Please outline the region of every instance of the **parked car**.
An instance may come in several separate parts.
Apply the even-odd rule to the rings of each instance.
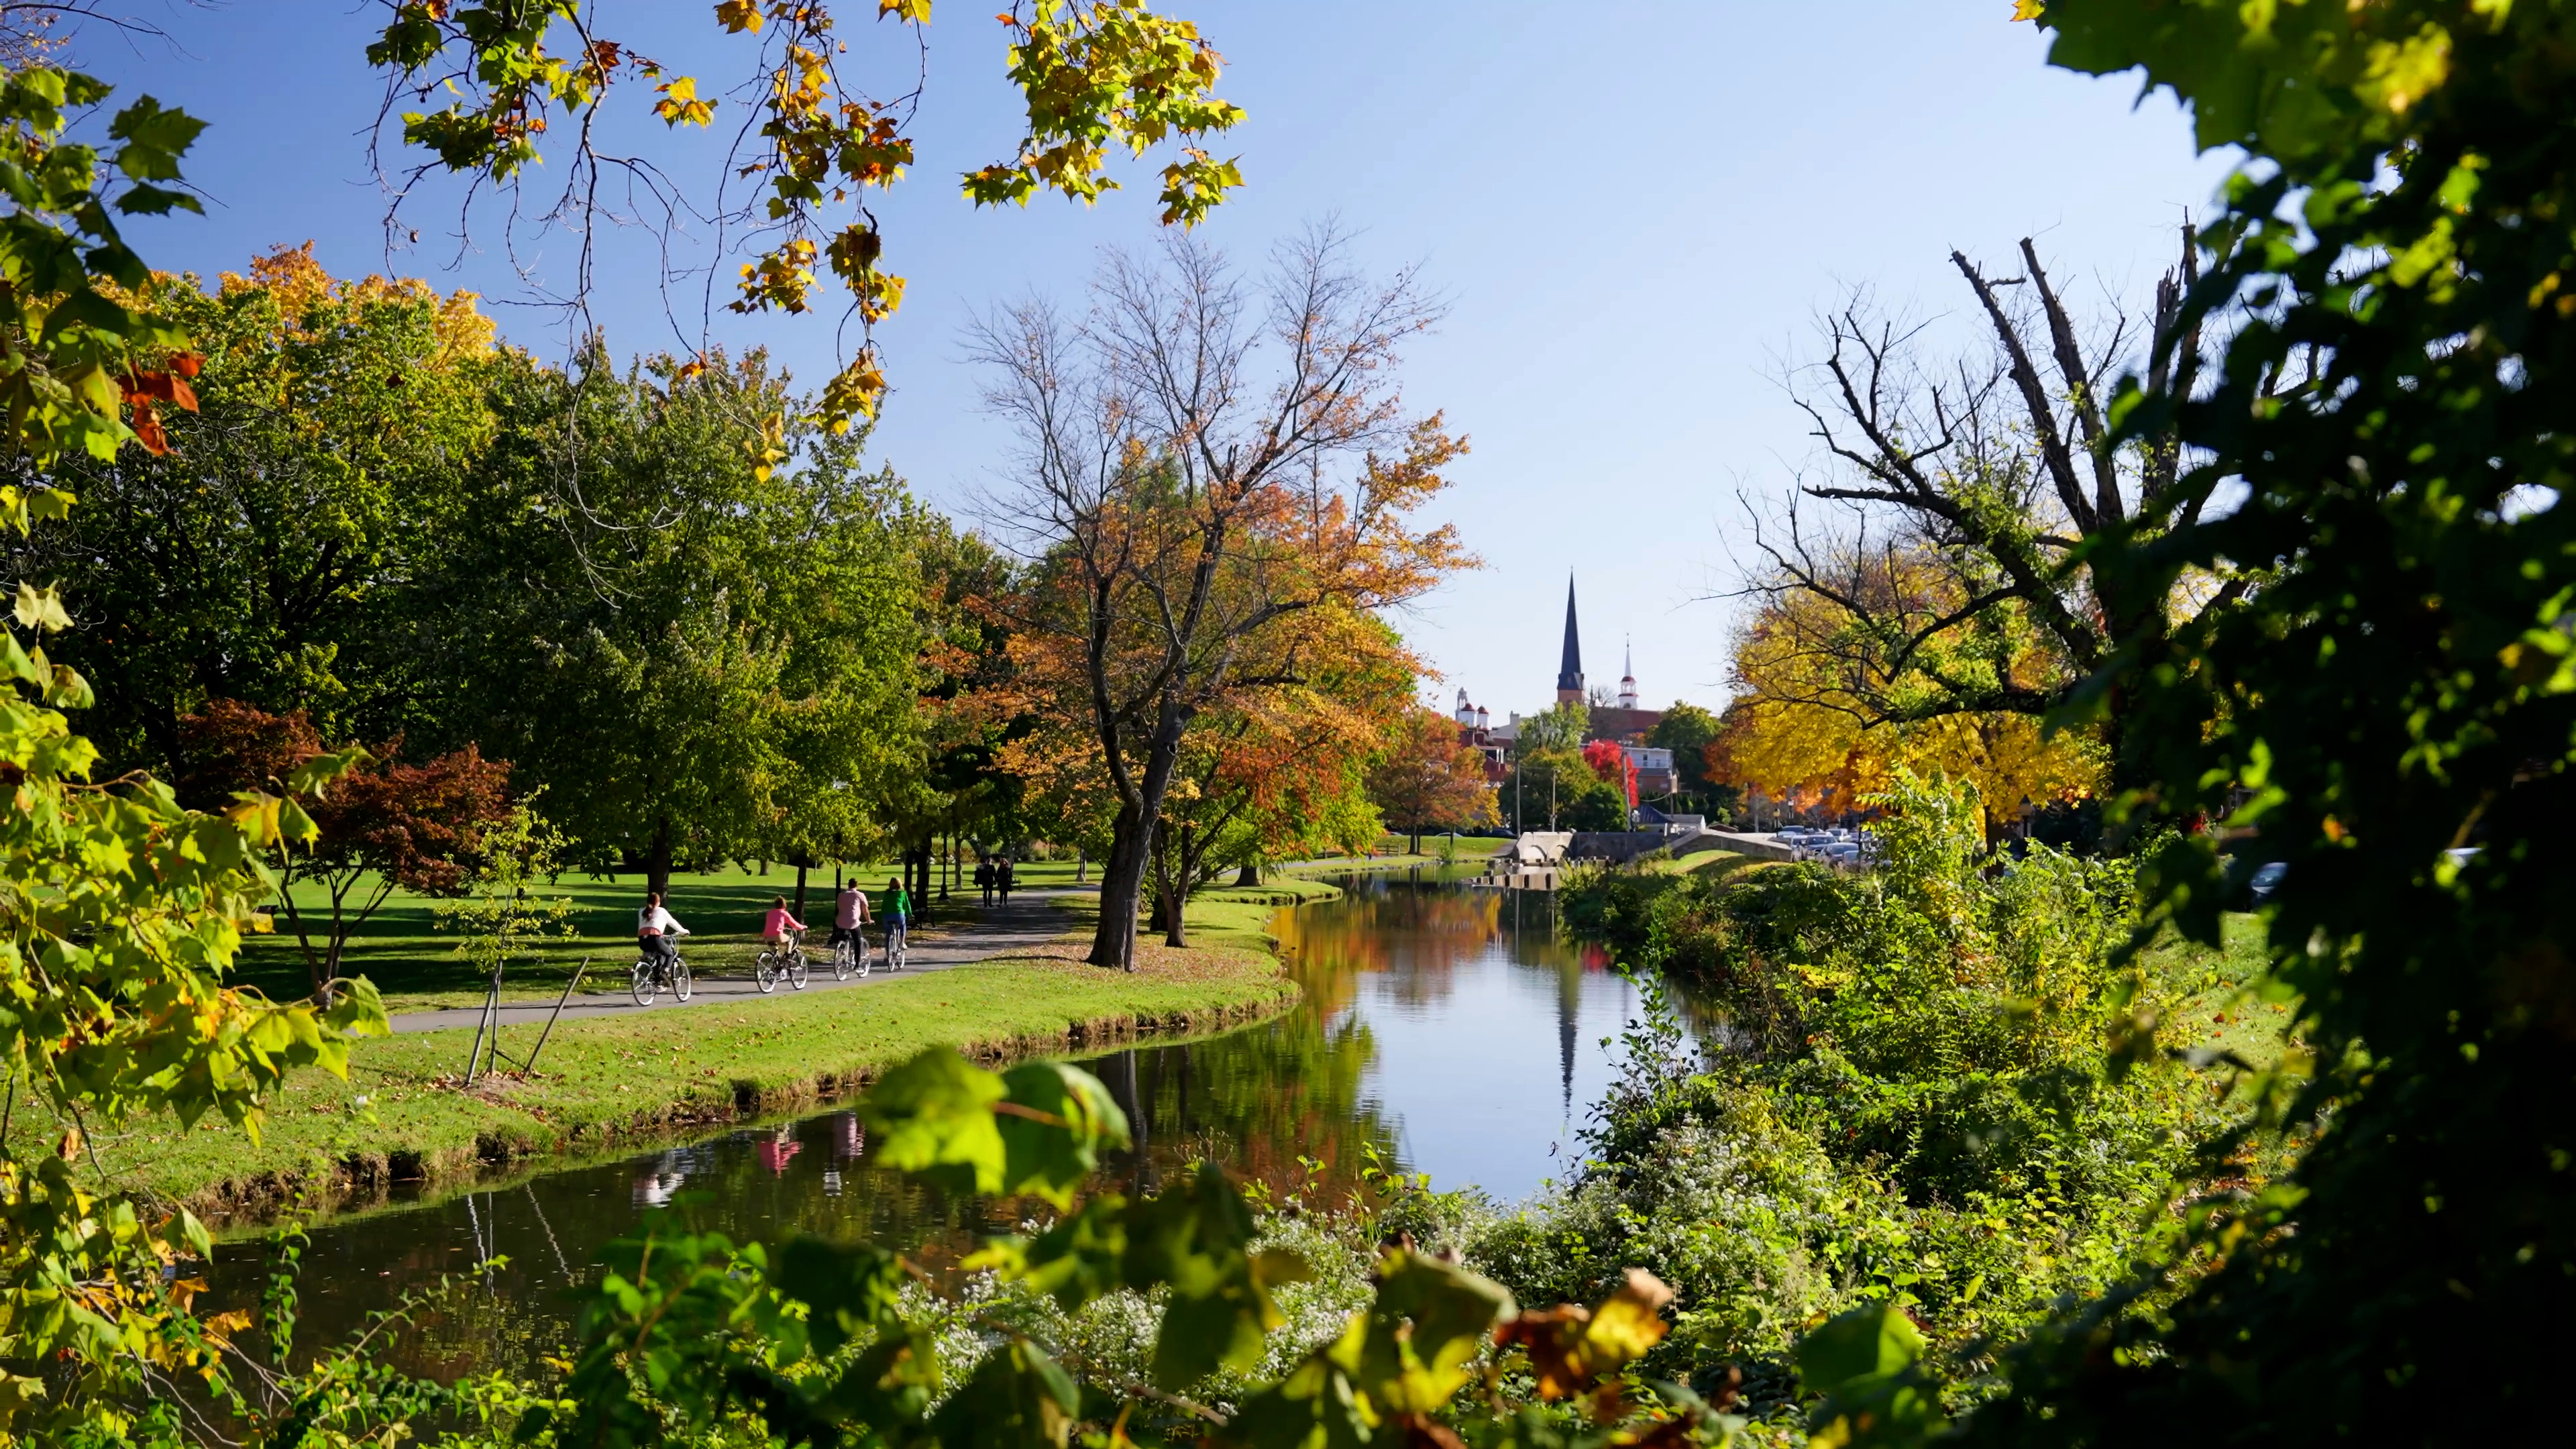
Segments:
[[[2277,890],[2287,873],[2288,868],[2286,862],[2272,861],[2259,866],[2250,879],[2248,888],[2253,904],[2259,906],[2268,901]]]

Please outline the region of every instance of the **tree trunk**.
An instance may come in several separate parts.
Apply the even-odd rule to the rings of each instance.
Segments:
[[[1194,850],[1194,829],[1185,825],[1180,831],[1171,851],[1171,868],[1162,871],[1165,944],[1173,948],[1186,948],[1188,944],[1185,920],[1186,902],[1194,883],[1201,850]]]
[[[1138,907],[1148,868],[1159,813],[1177,763],[1187,718],[1177,706],[1167,702],[1149,748],[1135,802],[1123,802],[1113,822],[1111,851],[1101,879],[1101,912],[1088,962],[1133,971]]]
[[[1137,912],[1151,843],[1152,816],[1123,805],[1113,822],[1111,845],[1100,880],[1100,912],[1088,961],[1094,965],[1133,970]]]
[[[1257,857],[1245,861],[1239,869],[1235,885],[1239,888],[1257,887],[1261,884],[1260,863]]]
[[[654,834],[646,852],[645,867],[648,893],[668,901],[669,882],[672,871],[673,842],[669,818],[665,816],[657,819]]]

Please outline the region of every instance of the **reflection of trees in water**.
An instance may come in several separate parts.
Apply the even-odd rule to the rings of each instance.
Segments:
[[[1456,991],[1458,968],[1488,960],[1499,949],[1518,965],[1560,970],[1579,968],[1573,947],[1556,936],[1552,900],[1527,893],[1460,889],[1366,876],[1342,882],[1349,894],[1330,906],[1283,913],[1280,931],[1292,954],[1292,970],[1314,1008],[1333,1018],[1351,1005],[1361,975],[1384,975],[1388,993],[1399,1003],[1418,1008],[1439,1006]]]
[[[1323,1164],[1319,1186],[1336,1198],[1357,1184],[1363,1141],[1391,1151],[1395,1136],[1373,1103],[1362,1100],[1360,1083],[1376,1049],[1366,1026],[1347,1018],[1328,1026],[1324,1014],[1303,1008],[1271,1027],[1181,1046],[1140,1050],[1085,1064],[1106,1082],[1134,1123],[1143,1123],[1140,1145],[1150,1191],[1153,1177],[1204,1155],[1283,1194],[1306,1180],[1300,1156]],[[1135,1189],[1139,1166],[1130,1163],[1128,1187]]]

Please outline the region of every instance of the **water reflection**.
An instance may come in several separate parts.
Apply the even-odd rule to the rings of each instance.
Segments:
[[[1549,900],[1378,877],[1354,882],[1347,898],[1283,914],[1278,930],[1306,1000],[1280,1021],[1207,1041],[1126,1051],[1082,1063],[1105,1083],[1135,1127],[1135,1149],[1104,1166],[1101,1186],[1148,1193],[1190,1162],[1209,1157],[1278,1191],[1339,1194],[1355,1186],[1370,1147],[1448,1187],[1473,1183],[1513,1199],[1566,1169],[1571,1130],[1608,1079],[1607,1037],[1629,1007],[1629,990],[1598,955],[1556,938]],[[657,1211],[746,1240],[803,1232],[896,1245],[939,1272],[987,1236],[1043,1211],[1035,1202],[958,1201],[871,1165],[857,1117],[839,1111],[323,1226],[313,1233],[304,1285],[305,1345],[339,1340],[406,1293],[456,1283],[395,1342],[407,1367],[447,1376],[487,1365],[529,1369],[569,1331],[565,1291],[583,1279],[600,1246]],[[218,1306],[254,1301],[265,1254],[256,1242],[228,1245],[215,1269]]]
[[[1616,1033],[1632,1005],[1632,990],[1598,949],[1559,938],[1552,895],[1468,890],[1426,882],[1380,878],[1353,883],[1346,899],[1288,915],[1280,932],[1294,972],[1306,987],[1311,1008],[1329,1025],[1356,1024],[1368,1031],[1372,1050],[1363,1074],[1364,1100],[1397,1128],[1403,1161],[1445,1189],[1474,1185],[1510,1201],[1569,1171],[1573,1133],[1608,1082],[1610,1059],[1601,1040]]]

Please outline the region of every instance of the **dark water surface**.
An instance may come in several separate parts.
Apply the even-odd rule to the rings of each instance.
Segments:
[[[1562,1174],[1584,1112],[1605,1087],[1610,1059],[1600,1040],[1619,1029],[1631,992],[1596,951],[1556,937],[1550,899],[1396,878],[1358,877],[1344,898],[1284,912],[1276,929],[1305,1001],[1281,1020],[1209,1040],[1126,1051],[1081,1063],[1107,1084],[1137,1128],[1138,1148],[1106,1169],[1104,1185],[1143,1191],[1200,1157],[1283,1191],[1337,1193],[1356,1183],[1369,1149],[1448,1188],[1475,1185],[1511,1201]],[[597,1248],[664,1208],[742,1241],[805,1232],[886,1242],[935,1267],[969,1251],[983,1234],[1012,1230],[1034,1205],[951,1199],[869,1165],[854,1115],[827,1113],[334,1222],[313,1231],[302,1279],[305,1346],[338,1340],[406,1295],[453,1282],[400,1333],[397,1357],[412,1369],[446,1376],[488,1366],[527,1368],[568,1334],[567,1290],[586,1280]],[[248,1302],[265,1270],[263,1246],[243,1241],[220,1253],[212,1287],[218,1301]]]

